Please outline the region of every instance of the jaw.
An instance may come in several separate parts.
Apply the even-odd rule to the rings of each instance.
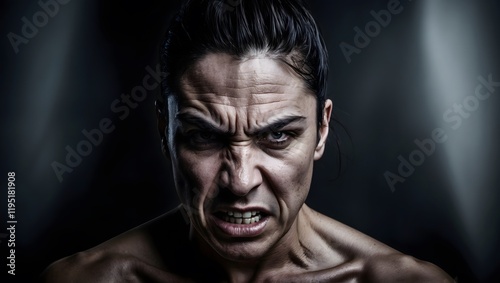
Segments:
[[[281,266],[290,261],[289,256],[292,254],[297,254],[297,249],[300,249],[299,234],[304,234],[298,232],[297,217],[294,221],[288,228],[284,227],[276,228],[278,220],[271,216],[267,216],[256,224],[266,221],[269,228],[265,233],[252,237],[221,237],[217,232],[210,229],[210,232],[201,234],[198,229],[194,229],[195,240],[203,253],[206,256],[222,265],[224,269],[248,269],[252,270],[263,269],[272,269]],[[241,223],[239,226],[248,226]]]

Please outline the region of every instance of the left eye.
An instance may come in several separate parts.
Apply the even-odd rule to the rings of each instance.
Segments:
[[[268,134],[268,140],[274,142],[279,142],[287,139],[287,135],[283,132],[272,132]]]
[[[290,134],[286,132],[280,131],[276,131],[274,132],[270,132],[263,135],[260,140],[259,143],[264,146],[271,149],[283,149],[289,146],[292,140]]]

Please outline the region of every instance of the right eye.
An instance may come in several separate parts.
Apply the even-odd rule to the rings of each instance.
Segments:
[[[208,132],[197,131],[191,135],[191,139],[195,142],[203,143],[212,141],[216,139],[216,138],[215,134]]]
[[[217,146],[220,145],[220,138],[215,134],[211,132],[205,131],[200,131],[196,130],[194,131],[189,131],[186,135],[185,137],[188,144],[195,148],[200,150],[209,149]]]

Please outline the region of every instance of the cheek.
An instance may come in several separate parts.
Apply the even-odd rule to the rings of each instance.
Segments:
[[[211,196],[217,188],[218,167],[217,166],[218,162],[217,158],[202,156],[187,150],[181,149],[178,150],[176,158],[177,164],[176,184],[179,195],[182,196],[184,204],[188,204],[195,209],[199,209],[201,205],[207,197],[207,195]]]
[[[270,179],[272,183],[270,186],[274,188],[274,192],[279,200],[280,199],[290,210],[298,210],[305,200],[308,194],[312,176],[312,161],[308,154],[295,152],[294,153],[290,153],[288,158],[283,158],[278,161],[274,160],[278,165],[274,167],[269,171],[271,175]]]

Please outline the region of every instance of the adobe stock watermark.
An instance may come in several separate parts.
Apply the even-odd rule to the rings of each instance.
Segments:
[[[88,156],[93,152],[94,148],[98,147],[103,141],[106,134],[111,134],[116,127],[111,118],[102,118],[99,122],[97,127],[89,130],[85,129],[81,131],[83,138],[78,142],[74,148],[67,144],[65,148],[66,152],[65,162],[52,161],[51,165],[58,180],[62,183],[64,174],[73,172],[75,168],[81,164],[84,157]],[[142,84],[134,87],[129,94],[121,94],[120,99],[116,99],[111,103],[110,108],[112,112],[118,115],[119,120],[125,120],[130,114],[132,109],[138,108],[140,102],[144,101],[147,97],[148,91],[153,91],[158,87],[162,79],[166,74],[160,71],[160,64],[157,64],[155,70],[148,65],[145,69],[147,73],[142,80]]]
[[[8,269],[7,273],[10,275],[16,275],[16,227],[17,223],[16,212],[16,172],[8,172],[7,175],[7,215],[7,219],[6,223],[8,227],[7,229],[8,235],[7,248],[8,246],[8,256],[6,257]]]
[[[435,153],[437,145],[445,143],[448,139],[448,136],[443,128],[438,127],[431,131],[430,137],[421,140],[417,139],[413,140],[417,148],[406,157],[400,154],[397,158],[399,162],[398,169],[393,172],[388,170],[384,172],[384,177],[391,191],[395,193],[395,189],[396,184],[405,182],[405,180],[415,173],[417,167],[423,165],[426,159]],[[475,89],[475,93],[467,96],[459,103],[455,103],[443,113],[442,117],[444,122],[449,125],[452,130],[458,130],[462,125],[464,119],[470,118],[473,112],[477,110],[481,102],[487,100],[494,93],[496,88],[500,86],[500,81],[494,81],[491,73],[487,79],[482,76],[477,77],[479,82]]]
[[[387,4],[387,9],[383,9],[377,12],[373,10],[370,11],[370,14],[374,20],[367,22],[362,30],[358,25],[353,28],[355,32],[353,39],[353,45],[342,41],[339,46],[348,64],[352,63],[352,56],[355,54],[360,54],[363,49],[369,46],[372,39],[376,37],[381,33],[382,29],[387,27],[391,23],[393,15],[398,15],[405,9],[399,0],[390,0]],[[412,0],[407,0],[408,2],[412,2]]]
[[[59,13],[61,5],[66,5],[72,0],[39,0],[38,3],[40,10],[36,11],[32,16],[31,19],[24,17],[21,18],[22,26],[19,34],[12,32],[7,33],[7,37],[15,53],[17,55],[19,51],[19,46],[22,44],[28,44],[30,40],[34,38],[39,32],[39,30],[47,25],[50,19],[54,17]]]

